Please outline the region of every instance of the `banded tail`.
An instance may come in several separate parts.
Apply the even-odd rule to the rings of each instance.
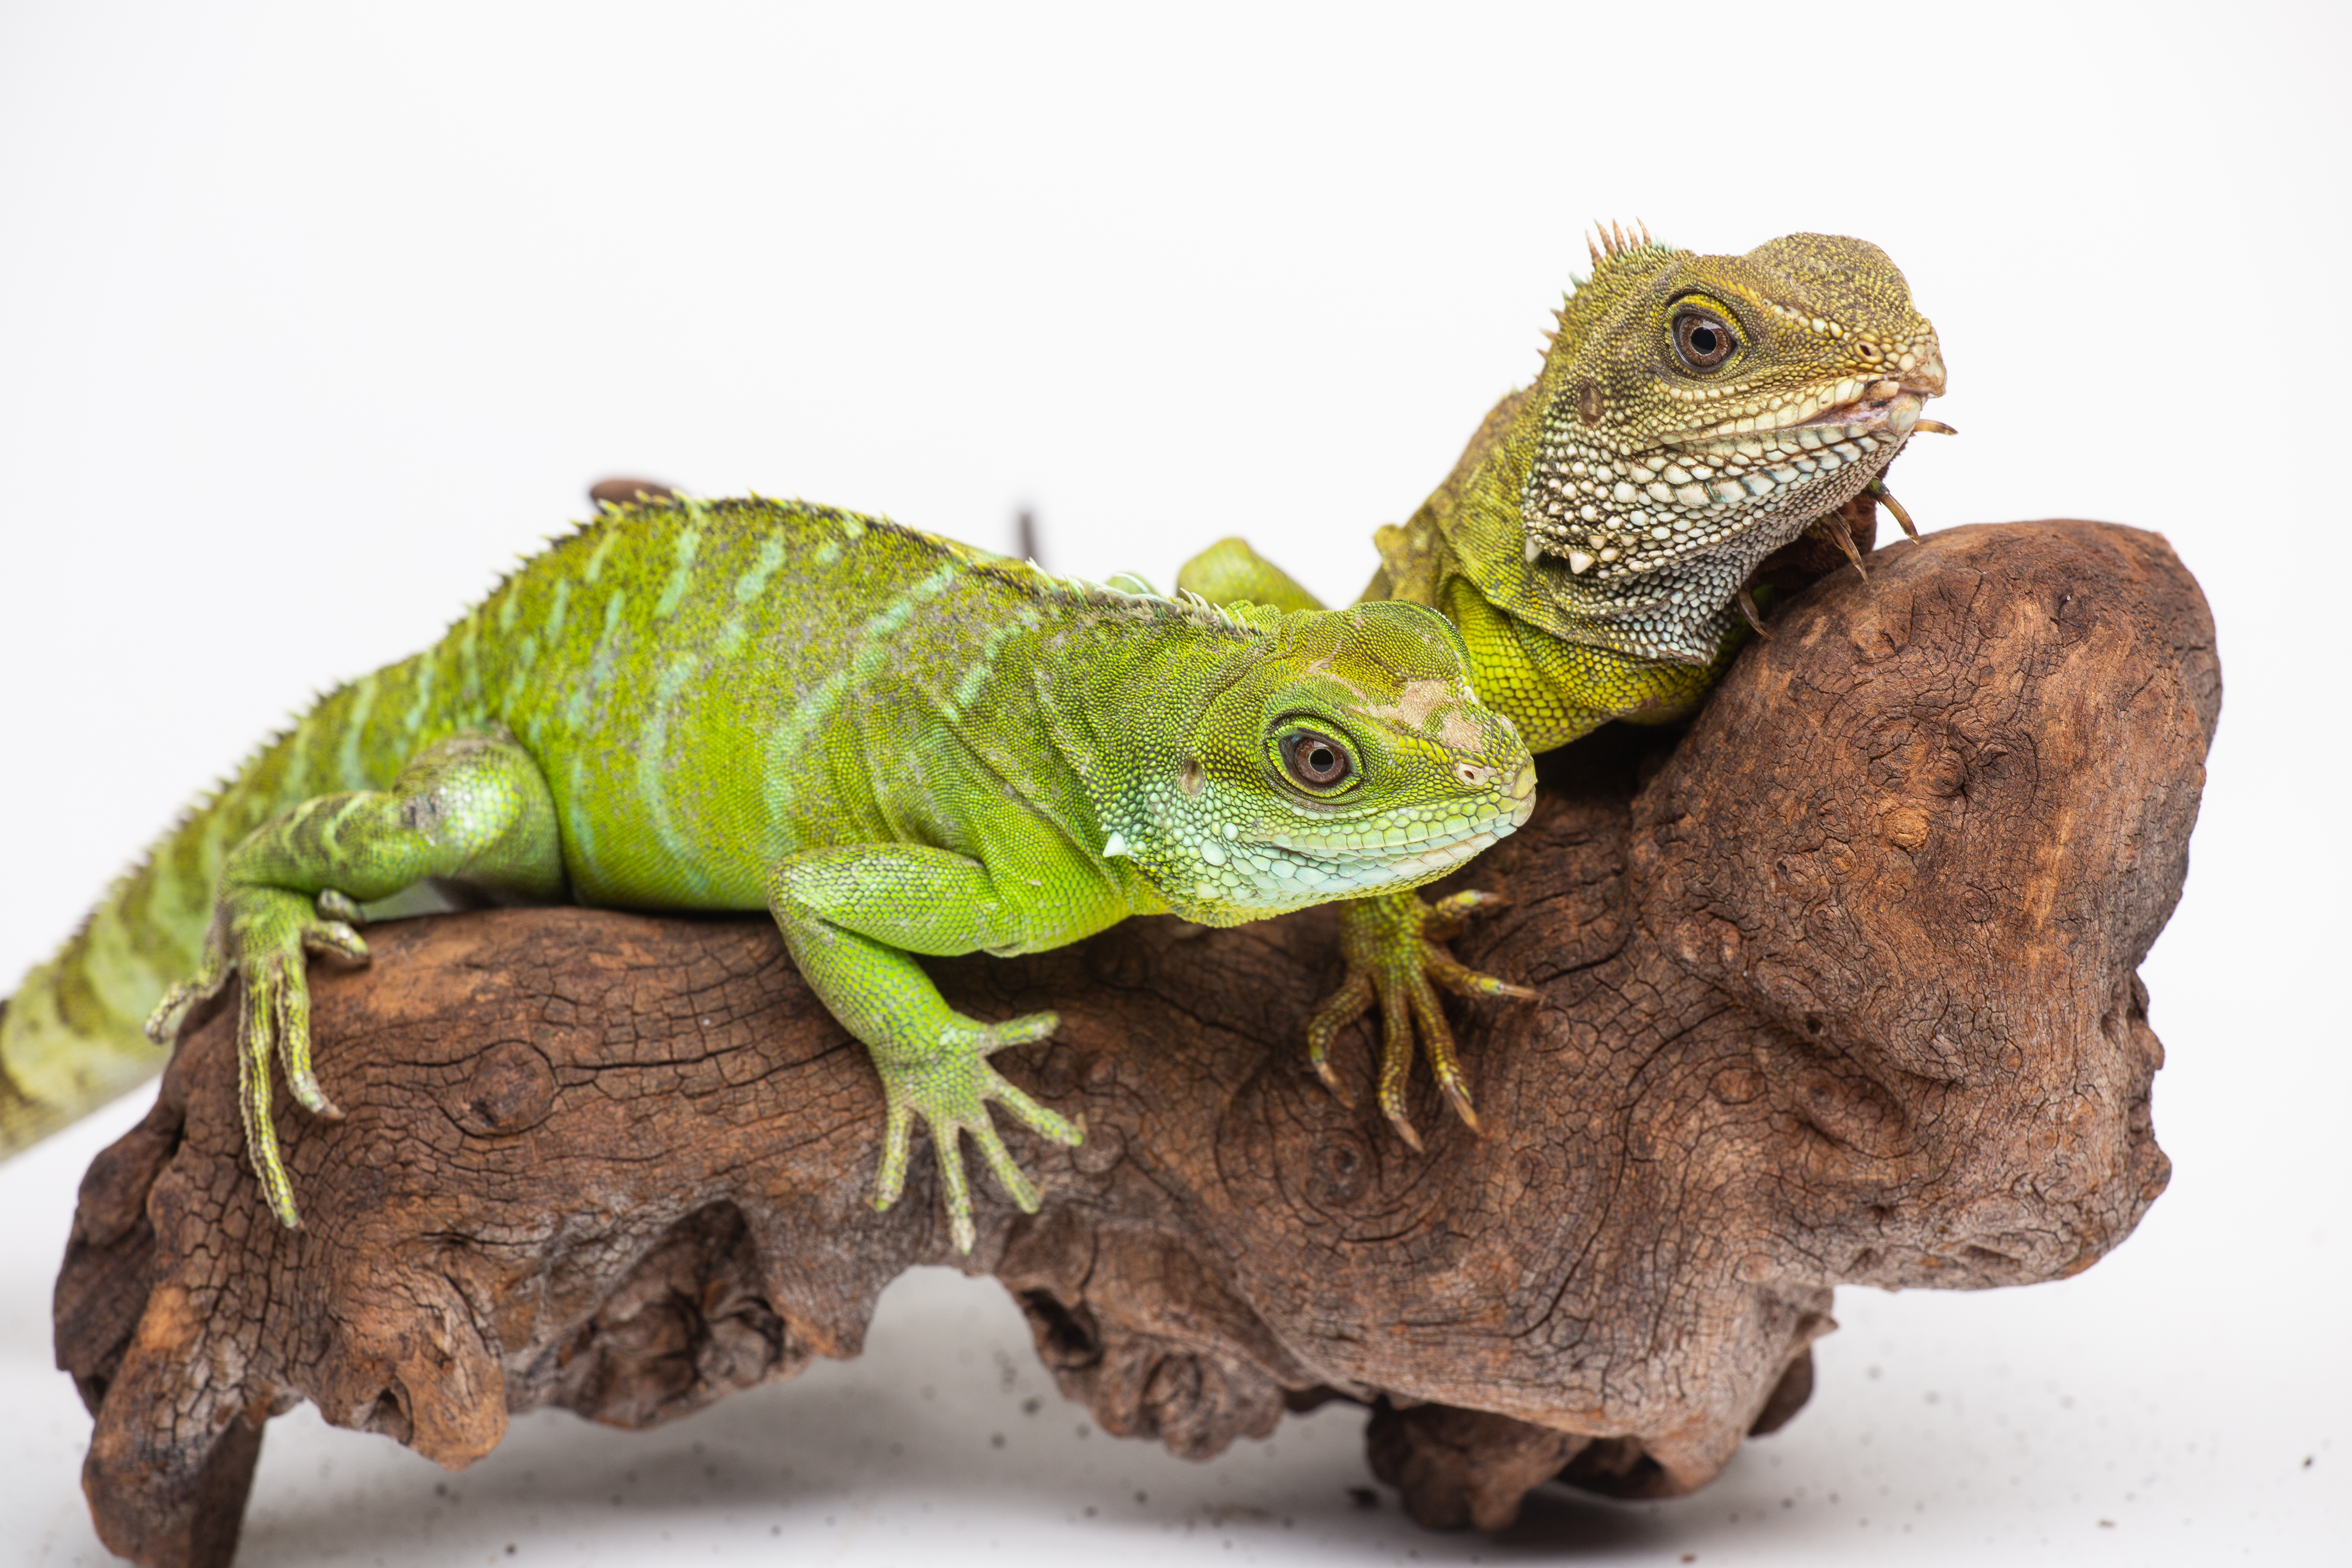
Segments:
[[[154,845],[142,863],[120,879],[52,958],[30,970],[14,994],[0,1002],[0,1159],[5,1159],[133,1089],[161,1070],[170,1052],[146,1040],[142,1026],[168,985],[196,970],[224,858],[247,834],[275,815],[312,795],[383,786],[395,777],[420,729],[439,714],[428,711],[436,676],[450,672],[438,649],[376,673],[323,698],[292,729],[264,747],[209,800],[194,807]]]

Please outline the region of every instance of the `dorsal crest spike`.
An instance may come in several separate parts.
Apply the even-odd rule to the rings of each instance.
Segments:
[[[1637,219],[1633,226],[1639,237],[1638,240],[1621,224],[1613,220],[1595,220],[1591,233],[1587,237],[1588,250],[1596,269],[1607,262],[1633,251],[1654,244],[1644,224]]]
[[[1570,298],[1597,279],[1611,272],[1616,264],[1633,257],[1642,257],[1645,262],[1662,253],[1672,253],[1672,247],[1654,237],[1643,220],[1636,219],[1630,227],[1615,221],[1595,221],[1586,236],[1588,253],[1594,267],[1591,277],[1575,280]]]

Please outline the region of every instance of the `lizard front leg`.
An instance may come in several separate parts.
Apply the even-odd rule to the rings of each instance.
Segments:
[[[1408,1116],[1406,1100],[1416,1033],[1433,1076],[1451,1107],[1475,1132],[1480,1124],[1433,983],[1461,996],[1534,1000],[1540,993],[1471,969],[1452,957],[1442,944],[1459,934],[1472,914],[1507,902],[1498,895],[1470,889],[1430,904],[1412,890],[1350,900],[1341,905],[1341,952],[1347,973],[1340,987],[1311,1014],[1306,1029],[1310,1065],[1333,1094],[1348,1104],[1348,1097],[1328,1060],[1330,1044],[1341,1031],[1378,1002],[1385,1026],[1377,1095],[1379,1107],[1408,1144],[1419,1151],[1423,1144]]]
[[[959,1138],[968,1133],[1005,1193],[1027,1213],[1039,1208],[1039,1192],[1008,1152],[986,1109],[992,1100],[1047,1140],[1073,1147],[1084,1140],[1080,1125],[1043,1106],[995,1071],[985,1058],[998,1049],[1050,1037],[1059,1021],[1050,1011],[988,1024],[953,1011],[909,953],[945,955],[981,951],[1007,954],[1058,945],[1110,923],[1127,911],[1109,903],[1108,888],[1067,851],[1027,863],[1006,888],[981,860],[920,844],[867,843],[812,849],[790,855],[772,867],[767,882],[770,905],[796,965],[835,1017],[867,1047],[885,1090],[887,1121],[873,1204],[887,1210],[903,1192],[914,1122],[919,1117],[930,1129],[954,1245],[968,1253],[977,1238]]]
[[[1327,1085],[1340,1092],[1328,1053],[1337,1035],[1377,1003],[1383,1018],[1383,1044],[1378,1096],[1381,1109],[1409,1144],[1421,1147],[1406,1114],[1406,1099],[1416,1034],[1442,1092],[1467,1125],[1479,1125],[1435,986],[1466,997],[1535,999],[1539,993],[1462,965],[1442,945],[1458,934],[1472,915],[1506,901],[1494,894],[1469,890],[1430,905],[1413,891],[1346,902],[1341,909],[1342,955],[1348,968],[1341,987],[1311,1016],[1307,1027],[1309,1062]],[[1717,617],[1715,657],[1705,666],[1668,664],[1567,643],[1496,608],[1458,577],[1448,584],[1444,609],[1462,634],[1480,696],[1510,716],[1532,751],[1547,751],[1574,741],[1612,719],[1653,724],[1675,721],[1695,710],[1747,637],[1745,623],[1727,610]]]
[[[1459,963],[1444,948],[1473,915],[1506,902],[1496,895],[1471,890],[1431,904],[1411,890],[1346,901],[1340,908],[1343,984],[1311,1014],[1306,1031],[1309,1063],[1326,1084],[1344,1097],[1328,1055],[1337,1036],[1377,1004],[1384,1025],[1378,1098],[1382,1111],[1410,1145],[1421,1147],[1405,1106],[1416,1037],[1448,1102],[1469,1126],[1478,1126],[1472,1098],[1437,993],[1440,988],[1465,997],[1530,999],[1538,993]],[[1748,635],[1744,620],[1727,608],[1714,618],[1712,659],[1701,666],[1667,663],[1565,641],[1495,606],[1467,580],[1431,569],[1424,589],[1461,632],[1479,698],[1510,717],[1532,752],[1566,745],[1613,719],[1649,725],[1676,721],[1696,709]],[[1178,585],[1220,603],[1244,597],[1288,608],[1318,607],[1304,588],[1240,539],[1226,539],[1184,563]],[[1376,595],[1392,591],[1401,558],[1391,556],[1370,591]]]
[[[1282,569],[1257,552],[1245,540],[1231,536],[1213,544],[1188,560],[1180,569],[1175,584],[1180,593],[1196,594],[1218,605],[1246,602],[1287,611],[1325,609],[1321,601]]]
[[[1347,972],[1340,986],[1311,1014],[1305,1030],[1309,1064],[1337,1098],[1348,1098],[1329,1061],[1330,1046],[1340,1032],[1377,1004],[1385,1026],[1377,1100],[1383,1112],[1410,1146],[1422,1147],[1407,1113],[1406,1100],[1416,1034],[1439,1087],[1456,1113],[1475,1130],[1478,1126],[1472,1096],[1433,983],[1461,996],[1529,999],[1538,993],[1462,965],[1442,945],[1459,933],[1473,914],[1505,903],[1498,895],[1467,890],[1432,905],[1412,890],[1344,901],[1340,906],[1341,950]],[[1228,537],[1192,558],[1179,570],[1178,587],[1222,604],[1244,599],[1288,610],[1323,607],[1311,594],[1242,539]],[[1580,711],[1547,716],[1581,734],[1608,715]],[[1541,676],[1520,668],[1507,673],[1529,691],[1540,690]],[[1481,674],[1472,643],[1474,680],[1485,697],[1496,671]],[[1479,602],[1494,624],[1479,627],[1489,635],[1506,629],[1500,616]],[[1507,709],[1533,748],[1538,746],[1518,712]]]
[[[341,1113],[320,1089],[311,1068],[306,951],[365,961],[367,948],[356,931],[362,903],[391,896],[425,879],[457,879],[526,902],[558,900],[565,885],[552,797],[531,756],[502,731],[456,737],[413,758],[391,789],[315,796],[272,818],[241,842],[224,865],[198,973],[170,987],[145,1026],[152,1040],[169,1044],[191,1005],[215,994],[233,975],[242,980],[240,1106],[250,1158],[274,1211],[289,1228],[301,1223],[272,1121],[271,1056],[278,1055],[296,1100],[315,1114],[339,1119]]]

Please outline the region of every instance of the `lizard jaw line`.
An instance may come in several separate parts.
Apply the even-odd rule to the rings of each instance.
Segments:
[[[1742,430],[1716,429],[1694,434],[1669,443],[1670,447],[1685,453],[1735,448],[1738,444],[1801,431],[1838,432],[1834,439],[1850,439],[1858,435],[1907,437],[1918,423],[1926,398],[1906,389],[1881,398],[1861,398],[1829,405],[1806,417],[1788,424],[1760,426]]]
[[[1372,895],[1418,886],[1454,869],[1512,832],[1517,824],[1506,817],[1490,821],[1440,846],[1420,846],[1417,853],[1403,854],[1404,847],[1312,851],[1281,849],[1273,840],[1266,843],[1287,863],[1289,869],[1275,878],[1254,876],[1245,886],[1202,881],[1195,896],[1202,901],[1246,910],[1245,919],[1260,919],[1340,898]]]
[[[1522,826],[1533,811],[1533,792],[1525,800],[1510,802],[1506,808],[1471,819],[1467,828],[1453,833],[1434,833],[1394,844],[1374,843],[1353,845],[1331,842],[1307,845],[1286,839],[1267,839],[1268,846],[1285,855],[1317,861],[1339,869],[1359,867],[1380,870],[1412,863],[1450,866],[1466,860]]]
[[[1944,384],[1942,374],[1874,378],[1849,377],[1825,389],[1820,404],[1797,418],[1775,417],[1781,410],[1769,409],[1726,420],[1666,439],[1659,450],[1690,450],[1804,429],[1843,427],[1861,433],[1873,433],[1891,426],[1907,436],[1927,399],[1942,394]],[[1791,414],[1806,408],[1801,402]]]
[[[1883,397],[1873,396],[1829,407],[1805,420],[1780,428],[1787,430],[1830,427],[1873,432],[1889,428],[1906,436],[1916,425],[1927,396],[1907,389],[1899,389]]]
[[[1322,877],[1323,898],[1351,889],[1368,893],[1395,889],[1438,877],[1472,859],[1512,830],[1509,826],[1491,826],[1442,844],[1419,846],[1417,853],[1401,854],[1402,846],[1387,851],[1354,851],[1325,860],[1329,868]]]

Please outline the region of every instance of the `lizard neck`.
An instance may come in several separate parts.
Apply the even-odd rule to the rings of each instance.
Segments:
[[[1508,395],[1491,409],[1447,477],[1404,525],[1381,527],[1374,536],[1383,566],[1365,597],[1402,599],[1444,610],[1451,580],[1463,578],[1507,614],[1523,603],[1531,613],[1520,616],[1549,630],[1550,606],[1536,605],[1526,555],[1527,531],[1521,508],[1526,478],[1540,439],[1542,401],[1539,384]]]
[[[1457,579],[1500,614],[1561,641],[1669,666],[1706,666],[1720,657],[1724,607],[1755,563],[1742,556],[1728,571],[1717,593],[1629,579],[1600,597],[1576,578],[1569,562],[1534,549],[1525,507],[1529,478],[1541,451],[1545,421],[1561,390],[1550,370],[1536,384],[1503,398],[1489,414],[1447,478],[1404,526],[1380,529],[1374,540],[1382,555],[1381,594],[1448,610],[1449,584]]]
[[[1170,618],[1147,637],[1118,617],[1089,616],[1051,633],[1053,657],[1037,667],[1037,697],[1053,744],[1084,787],[1100,833],[1099,841],[1089,847],[1123,885],[1135,913],[1168,912],[1172,907],[1164,889],[1177,867],[1167,823],[1201,787],[1199,762],[1191,755],[1193,738],[1210,704],[1264,655],[1269,638],[1234,626]]]

